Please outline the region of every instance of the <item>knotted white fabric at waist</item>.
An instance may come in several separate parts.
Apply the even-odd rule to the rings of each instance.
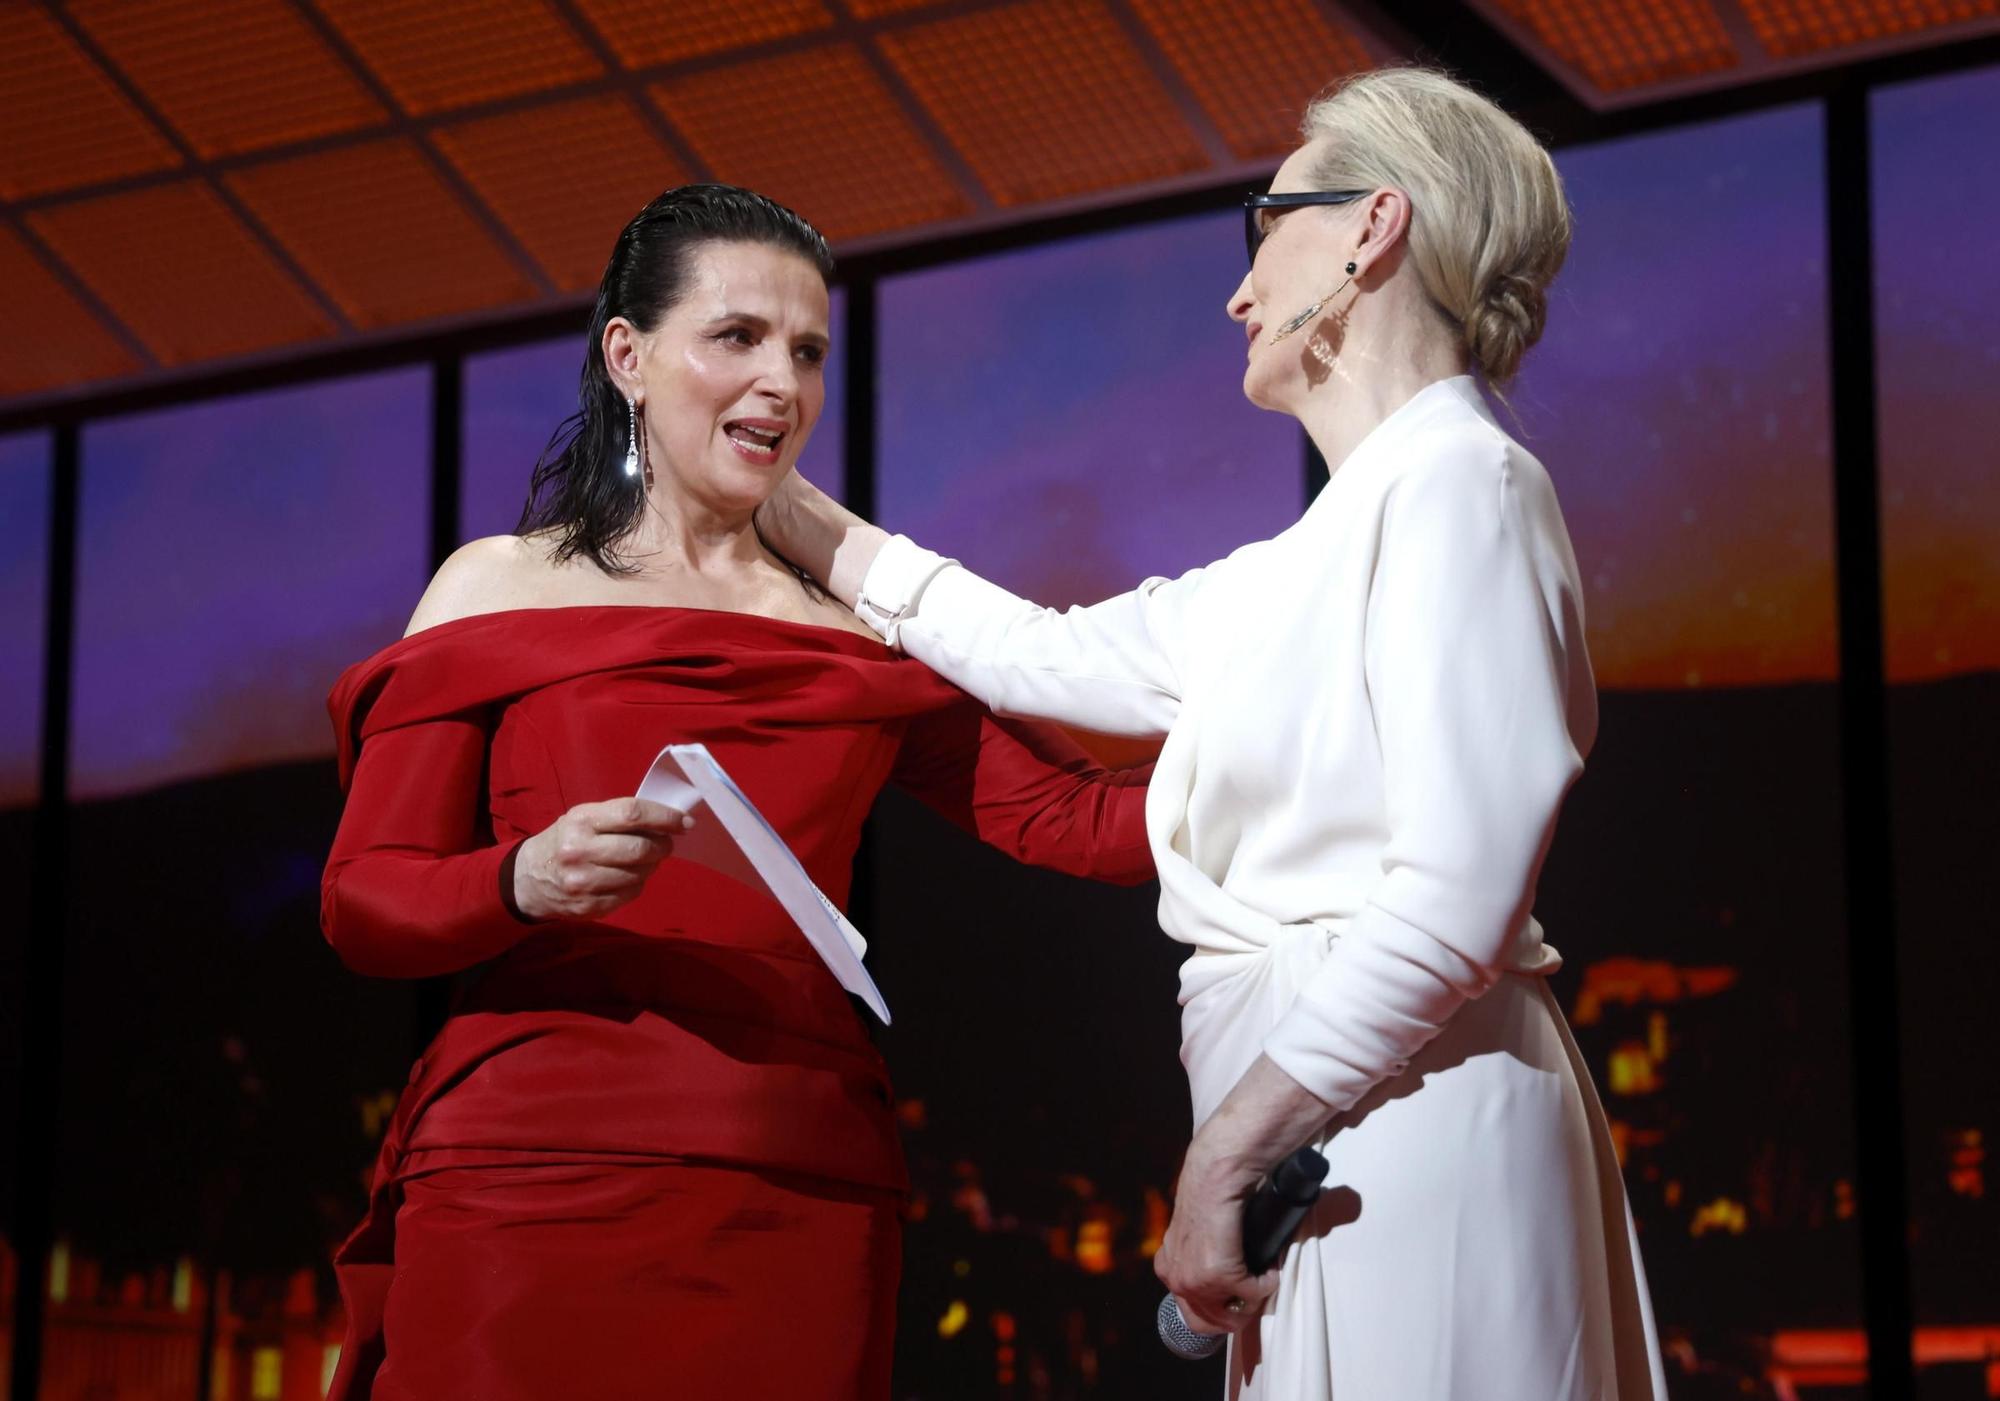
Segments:
[[[1196,951],[1181,967],[1182,1042],[1181,1059],[1189,1078],[1194,1124],[1198,1129],[1260,1054],[1264,1039],[1325,961],[1347,919],[1272,925],[1270,941],[1261,947],[1240,952]]]

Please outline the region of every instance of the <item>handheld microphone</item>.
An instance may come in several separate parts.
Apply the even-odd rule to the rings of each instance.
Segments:
[[[1319,1196],[1330,1165],[1324,1157],[1311,1147],[1301,1147],[1279,1164],[1246,1204],[1243,1213],[1243,1243],[1246,1271],[1253,1276],[1265,1273],[1278,1260]],[[1202,1360],[1217,1353],[1227,1342],[1227,1334],[1207,1334],[1190,1326],[1172,1295],[1164,1296],[1156,1315],[1156,1325],[1164,1346],[1186,1360]]]

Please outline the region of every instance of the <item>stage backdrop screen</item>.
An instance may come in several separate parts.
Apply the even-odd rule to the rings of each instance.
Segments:
[[[9,603],[0,614],[0,721],[0,812],[14,813],[32,808],[38,796],[46,613],[52,440],[46,431],[0,437],[0,562],[0,593]]]
[[[1981,1378],[1979,1351],[2000,1352],[2000,1201],[1988,1179],[2000,1125],[2000,1066],[1989,1031],[2000,990],[2000,888],[1992,860],[2000,845],[2000,472],[2000,273],[1993,230],[2000,227],[2000,68],[1879,90],[1872,101],[1886,670],[1888,675],[1897,915],[1894,948],[1901,984],[1916,1352],[1926,1396],[1964,1395]]]
[[[1557,152],[1575,211],[1576,242],[1550,301],[1547,333],[1511,394],[1522,439],[1551,469],[1583,573],[1589,642],[1602,693],[1601,737],[1566,808],[1537,910],[1567,964],[1555,983],[1601,1090],[1621,1152],[1661,1326],[1684,1366],[1714,1385],[1786,1386],[1821,1329],[1856,1341],[1861,1317],[1841,861],[1822,110],[1811,104]]]
[[[342,669],[398,638],[426,576],[430,381],[422,367],[190,405],[94,423],[82,431],[71,811],[72,836],[55,1223],[59,1238],[45,1349],[44,1394],[76,1395],[90,1377],[154,1375],[161,1395],[194,1396],[205,1323],[217,1329],[215,1395],[252,1395],[251,1377],[283,1376],[277,1396],[312,1396],[340,1327],[328,1251],[359,1217],[372,1150],[411,1060],[415,1014],[409,986],[355,978],[342,969],[318,932],[319,877],[340,809],[325,696]]]
[[[108,420],[83,430],[71,797],[96,799],[160,788],[187,779],[331,754],[333,741],[323,702],[340,670],[400,636],[424,584],[428,509],[428,369],[417,368]]]
[[[1224,308],[1245,274],[1240,216],[1219,213],[902,275],[881,284],[878,499],[880,521],[1043,604],[1094,602],[1155,575],[1174,576],[1282,529],[1298,516],[1304,503],[1303,444],[1294,420],[1255,409],[1241,395],[1247,342]]]

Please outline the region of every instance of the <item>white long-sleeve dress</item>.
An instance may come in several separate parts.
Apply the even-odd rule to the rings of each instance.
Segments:
[[[1327,1193],[1284,1262],[1271,1305],[1231,1348],[1228,1395],[1241,1401],[1639,1401],[1666,1395],[1643,1271],[1606,1120],[1544,977],[1559,964],[1530,907],[1559,806],[1595,736],[1596,698],[1584,644],[1576,563],[1545,469],[1498,427],[1469,377],[1430,384],[1367,436],[1296,525],[1208,567],[1065,613],[1040,608],[897,536],[868,571],[856,610],[889,640],[1001,712],[1047,717],[1107,733],[1165,736],[1146,810],[1166,932],[1192,949],[1181,973],[1183,1052],[1198,1127],[1262,1051],[1337,1112],[1317,1145],[1331,1162]]]

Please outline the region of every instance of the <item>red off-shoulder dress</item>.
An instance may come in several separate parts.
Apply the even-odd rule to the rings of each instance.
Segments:
[[[975,835],[1026,862],[1130,883],[1152,876],[1142,817],[1145,772],[1107,772],[1055,731],[993,718],[921,665],[847,631],[731,613],[666,608],[586,607],[504,612],[455,621],[407,638],[346,672],[330,697],[348,801],[323,882],[322,928],[348,965],[366,975],[416,977],[469,970],[448,1022],[414,1067],[381,1149],[368,1216],[335,1257],[350,1321],[333,1400],[618,1398],[886,1398],[905,1180],[886,1069],[851,1001],[775,902],[702,867],[670,858],[636,899],[601,921],[524,924],[504,904],[500,887],[510,850],[576,804],[631,794],[665,743],[704,742],[782,834],[824,892],[844,906],[862,822],[881,787],[892,781]],[[949,938],[949,891],[939,891],[940,929]]]

